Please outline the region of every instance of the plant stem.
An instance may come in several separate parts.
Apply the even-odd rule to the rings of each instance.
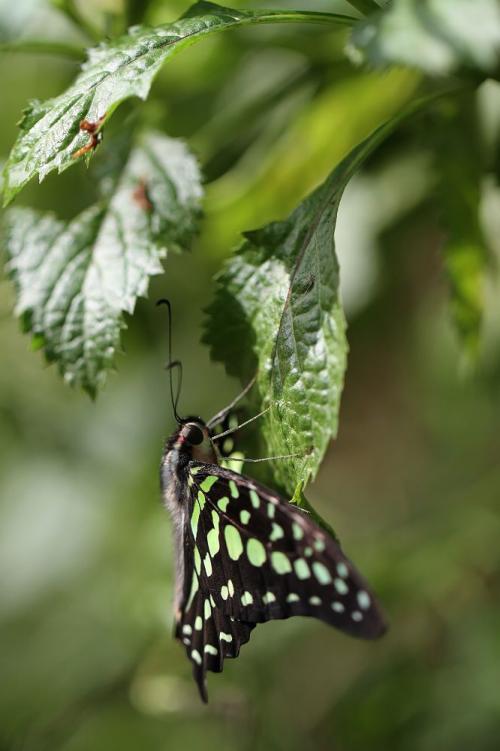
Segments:
[[[346,0],[352,7],[356,8],[359,12],[365,16],[377,11],[381,11],[381,8],[375,0]]]
[[[349,15],[325,12],[305,11],[288,11],[268,11],[256,12],[256,16],[249,16],[243,23],[247,23],[251,24],[258,23],[277,23],[300,22],[322,23],[337,24],[351,26],[356,23],[359,19]]]
[[[82,31],[93,41],[101,41],[101,35],[98,30],[83,17],[75,4],[74,0],[56,0],[53,4],[77,27]]]
[[[0,53],[5,52],[43,54],[55,55],[81,62],[85,56],[85,48],[68,43],[39,39],[23,39],[18,41],[0,43]]]

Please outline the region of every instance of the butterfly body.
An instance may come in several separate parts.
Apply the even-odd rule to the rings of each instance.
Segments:
[[[180,616],[180,612],[186,580],[185,573],[185,552],[188,556],[192,552],[188,537],[186,538],[186,526],[189,522],[188,512],[190,504],[188,478],[188,463],[196,458],[210,462],[217,462],[217,457],[206,426],[199,418],[192,418],[197,421],[192,423],[200,428],[203,438],[201,444],[192,444],[189,440],[190,422],[186,421],[170,438],[166,444],[161,463],[160,472],[160,484],[164,503],[171,516],[173,524],[176,566],[174,609],[176,622]]]
[[[161,485],[164,502],[173,519],[176,555],[175,636],[185,645],[203,701],[207,700],[205,681],[207,670],[221,672],[225,657],[237,657],[241,645],[249,640],[251,631],[258,623],[298,615],[313,616],[354,636],[375,639],[385,631],[384,619],[373,596],[357,571],[344,555],[337,541],[323,530],[303,511],[252,479],[223,468],[209,429],[199,417],[185,419],[166,444],[161,465]]]

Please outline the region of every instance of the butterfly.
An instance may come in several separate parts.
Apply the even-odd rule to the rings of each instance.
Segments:
[[[257,624],[298,615],[315,617],[353,636],[369,639],[380,637],[386,629],[384,618],[374,596],[352,563],[345,557],[338,542],[313,521],[311,516],[272,490],[248,477],[221,466],[222,455],[217,446],[217,435],[212,428],[215,418],[207,424],[199,417],[178,418],[178,427],[165,445],[160,471],[163,500],[173,519],[176,554],[175,615],[175,636],[185,647],[202,700],[207,703],[206,671],[222,672],[225,657],[235,658]]]

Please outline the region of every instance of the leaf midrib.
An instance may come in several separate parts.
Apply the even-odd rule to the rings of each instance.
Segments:
[[[113,71],[105,71],[100,79],[91,83],[84,91],[91,92],[109,77],[124,69],[146,55],[182,42],[196,36],[201,36],[218,31],[225,31],[227,26],[238,25],[249,25],[253,23],[267,23],[316,22],[329,21],[351,25],[358,20],[348,15],[307,11],[298,12],[288,11],[270,13],[265,10],[262,15],[246,15],[240,18],[236,18],[231,21],[225,21],[217,28],[208,27],[187,33],[174,39],[168,38],[159,40],[146,50],[138,52],[135,56],[131,56]],[[193,21],[215,17],[208,14],[200,16],[195,16],[189,19]],[[159,29],[169,29],[174,24],[165,24],[154,28],[153,32]],[[65,114],[70,107],[68,107],[61,116]],[[110,48],[109,52],[113,53],[113,48]],[[79,90],[75,86],[70,89]],[[225,7],[220,9],[227,10]],[[72,102],[71,106],[76,102]]]

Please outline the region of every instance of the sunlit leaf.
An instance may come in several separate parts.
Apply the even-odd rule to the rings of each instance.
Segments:
[[[59,369],[69,383],[80,385],[92,395],[103,382],[108,369],[112,367],[123,325],[123,312],[132,313],[137,297],[146,294],[150,276],[163,272],[161,261],[168,249],[186,246],[196,230],[202,191],[198,166],[183,143],[155,133],[147,133],[139,139],[107,199],[85,211],[68,223],[31,209],[12,209],[6,212],[4,244],[9,258],[8,268],[17,288],[17,314],[22,317],[24,328],[32,333],[39,347],[42,342],[47,359],[58,363]]]
[[[174,23],[156,27],[133,27],[129,34],[90,50],[88,59],[74,83],[61,95],[42,103],[33,101],[26,110],[20,124],[21,132],[5,166],[4,204],[8,203],[33,176],[38,175],[40,180],[53,170],[63,171],[82,157],[90,155],[98,144],[100,134],[105,123],[119,104],[129,97],[147,98],[153,79],[165,61],[207,35],[241,25],[298,21],[318,21],[349,24],[354,20],[346,16],[324,13],[285,11],[252,11],[234,10],[206,2],[201,2],[194,5],[184,17]]]

